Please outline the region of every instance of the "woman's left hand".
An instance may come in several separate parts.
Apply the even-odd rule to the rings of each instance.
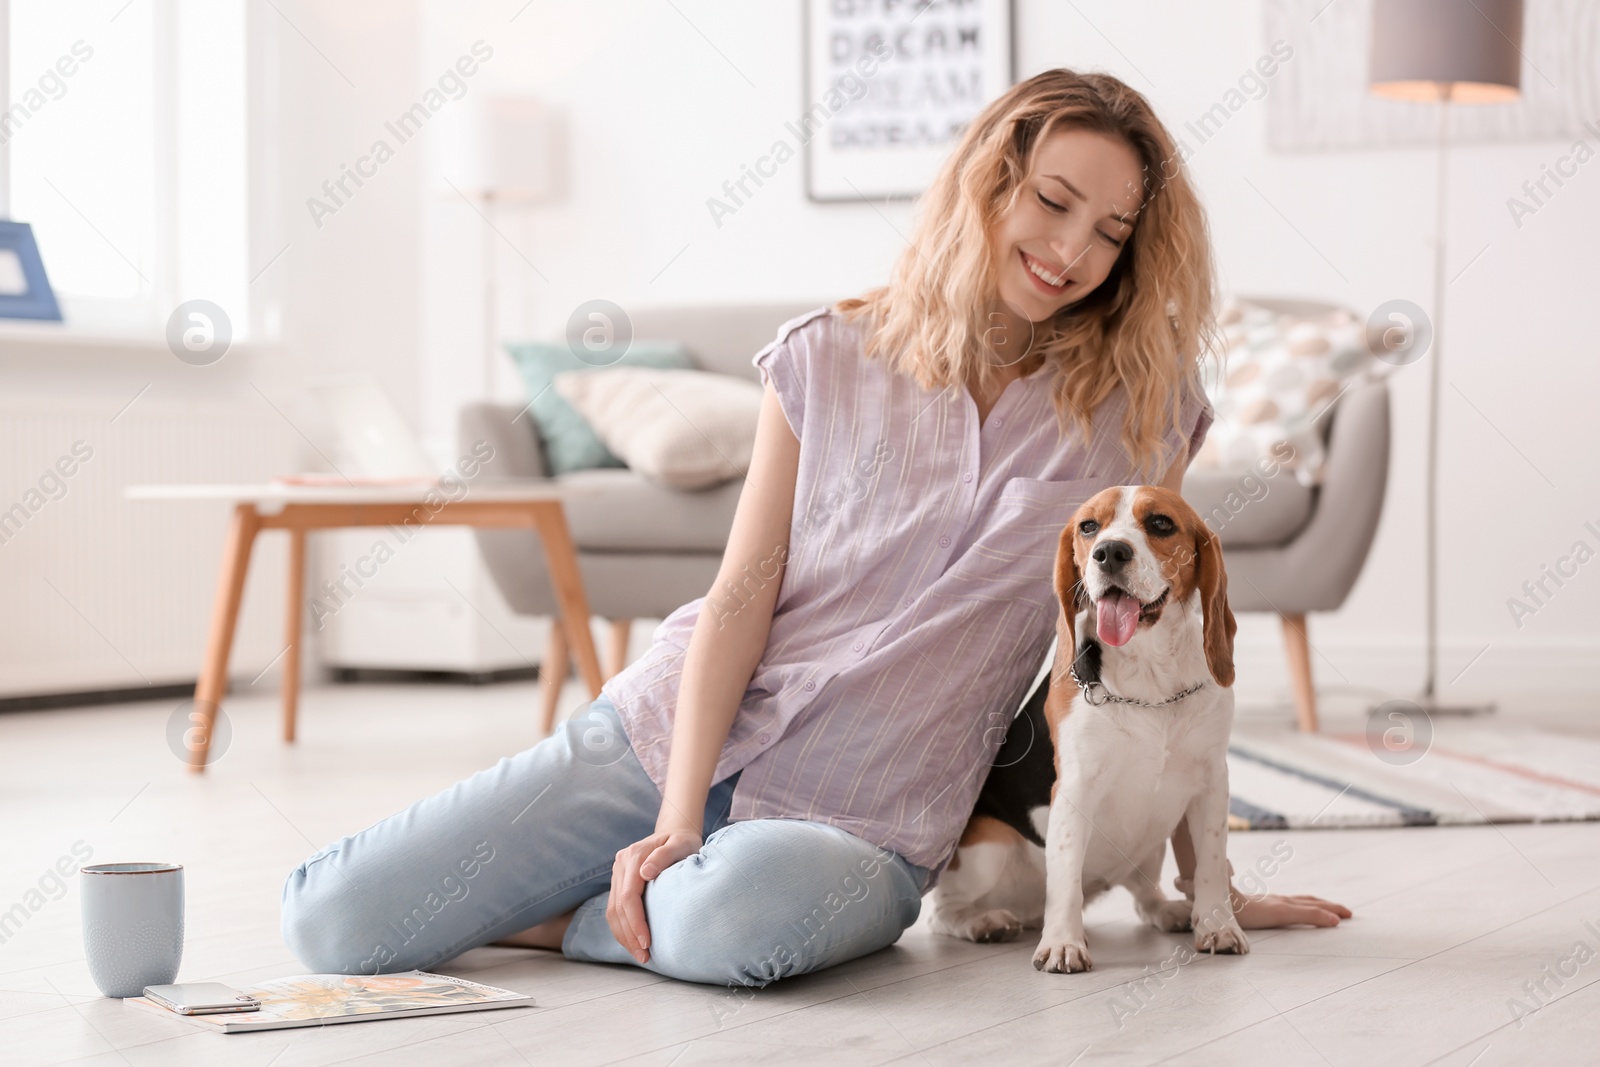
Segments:
[[[1337,926],[1341,919],[1353,916],[1349,908],[1312,895],[1290,895],[1266,894],[1258,897],[1246,897],[1235,902],[1235,917],[1242,928],[1253,929],[1284,927],[1306,924],[1322,927]]]

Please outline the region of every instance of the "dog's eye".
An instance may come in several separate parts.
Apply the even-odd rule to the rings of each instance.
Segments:
[[[1170,534],[1176,530],[1176,525],[1172,519],[1162,514],[1157,514],[1149,517],[1146,524],[1150,532],[1160,535]]]
[[[1082,521],[1079,525],[1079,532],[1086,536],[1094,534],[1099,529],[1099,523],[1095,520],[1090,519]]]

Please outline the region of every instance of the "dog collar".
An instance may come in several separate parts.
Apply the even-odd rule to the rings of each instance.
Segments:
[[[1086,701],[1093,706],[1100,706],[1109,702],[1116,702],[1149,707],[1159,707],[1174,703],[1198,691],[1207,684],[1204,680],[1162,701],[1148,702],[1112,694],[1101,681],[1084,682],[1077,675],[1074,664],[1069,666],[1069,675],[1083,694]],[[1092,694],[1094,687],[1098,687],[1102,695],[1097,700]]]

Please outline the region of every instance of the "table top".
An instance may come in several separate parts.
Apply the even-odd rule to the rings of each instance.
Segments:
[[[221,501],[272,505],[299,504],[358,504],[446,502],[461,503],[521,503],[561,499],[598,490],[564,485],[548,479],[520,479],[479,483],[457,482],[449,486],[429,485],[425,483],[395,484],[314,485],[285,483],[239,484],[167,484],[131,485],[124,488],[125,499],[137,500]]]

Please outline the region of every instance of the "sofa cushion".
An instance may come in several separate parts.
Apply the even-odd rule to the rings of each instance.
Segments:
[[[566,498],[566,515],[577,548],[590,552],[724,552],[743,480],[739,479],[704,490],[686,492],[662,487],[627,469],[606,468],[577,471],[556,477],[559,484],[584,489]],[[1222,471],[1191,469],[1184,476],[1182,495],[1228,548],[1270,547],[1286,543],[1303,529],[1313,510],[1316,492],[1300,484],[1287,467]]]
[[[655,483],[678,490],[699,490],[741,477],[750,464],[763,395],[760,385],[729,376],[695,370],[624,367],[556,374],[553,387],[582,415],[604,444],[630,468]]]
[[[633,471],[622,469],[593,469],[567,473],[556,478],[559,484],[590,491],[575,492],[565,499],[565,510],[573,538],[581,551],[722,552],[725,548],[743,481],[742,477],[711,488],[695,491],[672,490],[653,483]]]
[[[1290,467],[1265,460],[1252,467],[1218,470],[1189,467],[1182,481],[1182,495],[1227,548],[1269,547],[1284,544],[1300,532],[1312,515],[1317,490],[1301,484]]]
[[[693,359],[681,345],[669,342],[634,342],[618,357],[607,355],[603,364],[582,359],[567,343],[507,342],[504,346],[524,379],[535,425],[550,474],[557,475],[574,470],[624,466],[623,462],[608,450],[581,415],[552,387],[555,374],[570,371],[591,371],[600,366],[691,367]]]

